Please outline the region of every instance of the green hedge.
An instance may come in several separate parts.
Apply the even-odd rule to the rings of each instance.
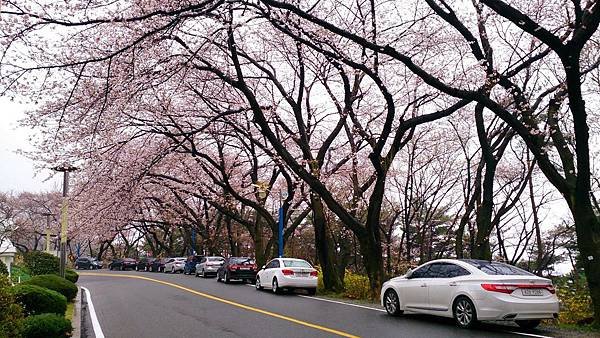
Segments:
[[[58,292],[65,296],[69,302],[74,299],[78,291],[78,289],[76,285],[70,281],[59,276],[54,274],[49,274],[45,275],[41,275],[32,277],[33,278],[23,283],[25,284],[36,285],[50,289]]]
[[[25,265],[29,270],[32,275],[39,275],[50,274],[59,272],[60,265],[59,258],[52,255],[48,253],[39,251],[34,251],[24,254],[24,261]]]
[[[45,313],[56,313],[64,316],[67,306],[67,300],[65,296],[55,291],[40,286],[34,285],[23,284],[13,287],[13,293],[14,291],[16,301],[23,306],[26,315],[35,315]]]
[[[71,322],[63,316],[55,314],[48,313],[28,317],[25,319],[24,324],[23,336],[26,338],[57,338],[70,337],[72,329]]]
[[[0,275],[8,275],[8,271],[7,266],[3,263],[5,262],[0,261]]]
[[[0,276],[0,338],[11,337],[20,337],[23,323],[22,319],[23,317],[22,308],[15,301],[15,297],[10,288],[10,283],[7,277],[3,276]]]
[[[66,269],[65,272],[65,278],[73,283],[75,283],[78,281],[79,277],[78,273],[71,269]]]

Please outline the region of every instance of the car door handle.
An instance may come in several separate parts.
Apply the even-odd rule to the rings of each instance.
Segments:
[[[419,286],[421,287],[427,287],[427,285],[428,284],[424,283]]]
[[[451,282],[450,281],[449,286],[457,286],[457,283],[455,282]]]

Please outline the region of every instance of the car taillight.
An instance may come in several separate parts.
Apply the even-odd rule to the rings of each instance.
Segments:
[[[316,271],[311,271],[310,274],[310,276],[314,277],[318,277],[318,272]]]
[[[552,284],[541,285],[531,284],[489,284],[481,284],[482,288],[488,291],[510,294],[517,289],[545,289],[549,291],[549,292],[553,294],[555,293],[555,289]]]
[[[294,275],[294,271],[289,269],[285,269],[281,270],[283,275],[287,276],[292,275]]]
[[[514,285],[506,284],[489,284],[485,283],[487,284],[481,284],[482,288],[488,291],[504,293],[509,294],[518,288]]]
[[[239,267],[238,265],[230,265],[229,268],[230,271],[232,271],[240,268]]]

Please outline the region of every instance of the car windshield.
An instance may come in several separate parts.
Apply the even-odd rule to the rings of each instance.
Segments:
[[[312,266],[307,262],[303,260],[283,260],[283,263],[285,267],[291,267],[308,268],[312,268]]]
[[[487,261],[479,260],[463,260],[467,263],[477,268],[483,272],[489,275],[521,275],[532,276],[533,274],[524,270],[504,263]]]
[[[247,258],[242,257],[238,258],[231,258],[229,263],[232,264],[254,264],[254,260],[250,258]]]

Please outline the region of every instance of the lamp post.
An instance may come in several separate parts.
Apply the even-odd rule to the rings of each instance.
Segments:
[[[69,180],[69,173],[78,169],[78,168],[68,164],[62,164],[64,165],[57,166],[51,169],[59,172],[63,172],[63,198],[61,210],[61,228],[60,251],[60,276],[64,278],[65,274],[66,260],[67,228],[68,222],[67,216],[68,202],[67,198],[68,194]]]
[[[288,195],[287,191],[280,192],[279,197],[278,225],[278,257],[281,258],[283,257],[283,253],[284,245],[283,236],[284,222],[285,218],[283,204],[282,200],[288,199]]]
[[[48,212],[41,215],[46,216],[46,224],[47,222],[45,234],[46,236],[46,248],[45,250],[48,254],[50,251],[50,216],[54,215],[53,214]]]

